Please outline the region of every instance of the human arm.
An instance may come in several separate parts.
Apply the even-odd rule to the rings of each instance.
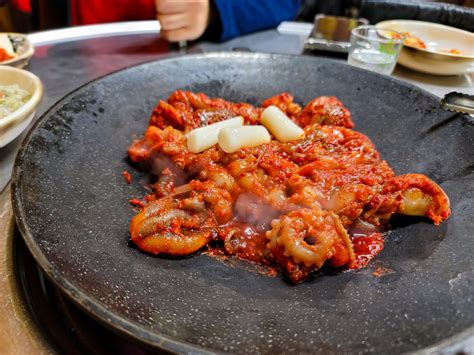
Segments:
[[[214,4],[220,21],[220,33],[219,40],[223,41],[249,33],[269,28],[275,27],[283,21],[293,19],[296,15],[300,4],[300,0],[214,0]]]
[[[166,39],[173,42],[185,40],[194,40],[202,36],[207,31],[215,39],[223,41],[248,33],[277,26],[281,21],[293,19],[298,11],[300,0],[213,0],[155,0],[157,18],[161,24],[162,30],[161,35]]]

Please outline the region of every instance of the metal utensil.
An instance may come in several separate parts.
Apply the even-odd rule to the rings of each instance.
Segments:
[[[441,107],[447,110],[473,115],[474,115],[474,96],[466,94],[455,92],[450,92],[444,96],[441,100]]]

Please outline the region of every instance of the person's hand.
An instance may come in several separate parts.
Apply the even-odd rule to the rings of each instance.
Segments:
[[[167,40],[173,42],[188,40],[194,40],[200,37],[205,31],[208,25],[210,13],[210,7],[209,0],[155,0],[157,15],[157,19],[160,23],[161,27],[161,36]]]

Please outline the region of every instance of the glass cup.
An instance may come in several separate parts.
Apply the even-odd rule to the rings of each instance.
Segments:
[[[348,63],[354,66],[373,71],[386,75],[390,75],[393,71],[400,53],[405,38],[403,34],[395,31],[378,28],[374,26],[359,26],[351,31],[351,45],[348,59]]]

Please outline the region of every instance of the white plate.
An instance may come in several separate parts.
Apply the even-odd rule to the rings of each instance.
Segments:
[[[43,95],[43,88],[40,79],[35,75],[27,71],[20,69],[7,66],[0,66],[0,85],[12,85],[16,84],[31,93],[31,98],[22,106],[17,110],[5,117],[0,119],[0,148],[6,145],[22,133],[25,128],[30,124],[36,112],[36,109]]]
[[[399,32],[408,32],[424,41],[427,47],[426,49],[421,49],[409,46],[404,46],[398,59],[398,63],[411,69],[426,73],[438,75],[458,75],[470,73],[474,73],[474,34],[470,32],[447,26],[434,23],[409,20],[390,20],[377,23],[376,26],[380,28],[393,30]],[[460,50],[460,54],[446,53],[452,49]]]
[[[34,55],[34,48],[26,35],[18,33],[0,33],[0,34],[4,34],[8,35],[13,42],[13,45],[17,55],[18,56],[9,60],[0,62],[0,65],[6,65],[21,68],[25,67],[28,63],[30,58]]]

